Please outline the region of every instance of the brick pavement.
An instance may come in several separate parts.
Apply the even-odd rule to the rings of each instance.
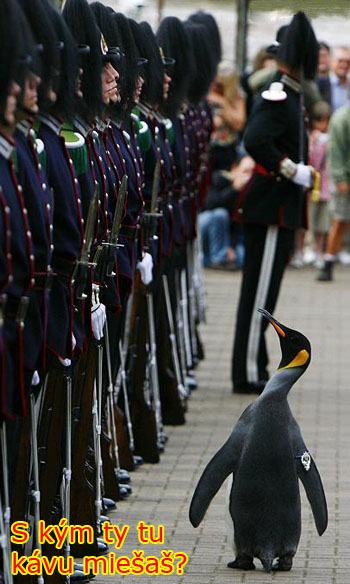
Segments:
[[[338,269],[335,284],[322,284],[314,282],[314,273],[310,270],[297,271],[290,269],[286,276],[276,314],[280,321],[305,333],[311,341],[313,352],[312,362],[308,370],[291,392],[290,401],[293,412],[301,426],[306,443],[315,458],[324,482],[329,508],[329,527],[321,539],[317,534],[311,512],[302,489],[302,512],[303,520],[302,537],[291,573],[264,574],[259,561],[255,572],[234,572],[225,566],[233,557],[227,542],[225,522],[226,506],[226,490],[225,485],[213,501],[204,521],[198,529],[193,529],[188,520],[188,506],[196,483],[205,464],[226,439],[239,415],[251,400],[247,397],[231,395],[229,376],[234,316],[241,275],[215,272],[206,273],[208,305],[207,324],[201,329],[207,356],[198,371],[199,389],[191,396],[186,426],[166,429],[170,438],[160,464],[155,466],[145,465],[133,474],[133,494],[129,501],[118,504],[118,511],[111,516],[111,521],[119,524],[130,523],[131,529],[122,552],[130,555],[133,548],[138,548],[135,526],[140,519],[150,523],[164,524],[166,531],[165,546],[144,547],[145,553],[158,555],[163,547],[188,552],[190,559],[183,576],[157,577],[126,577],[127,584],[139,582],[178,584],[224,584],[234,582],[248,584],[264,584],[280,582],[284,584],[350,584],[350,556],[350,390],[348,378],[350,369],[350,304],[349,299],[350,269]],[[268,334],[272,368],[278,364],[279,347],[277,338],[272,328]],[[96,577],[95,584],[105,584],[119,580],[115,577]]]

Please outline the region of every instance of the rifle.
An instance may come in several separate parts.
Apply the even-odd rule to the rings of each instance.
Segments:
[[[179,275],[180,277],[180,298],[179,309],[182,313],[183,333],[184,346],[185,358],[185,369],[186,373],[193,368],[192,356],[191,339],[189,318],[188,305],[188,286],[186,268],[182,268]],[[187,386],[187,374],[184,379]]]
[[[93,403],[93,393],[97,361],[97,354],[95,342],[91,339],[87,351],[80,358],[75,369],[73,403],[72,413],[73,431],[72,471],[71,494],[71,524],[86,525],[95,525],[95,493],[94,474],[91,481],[88,480],[86,460],[90,441],[92,424],[91,415]],[[73,556],[80,557],[84,555],[96,555],[98,551],[96,540],[92,545],[86,544],[82,545],[76,544],[70,549]]]
[[[11,551],[10,534],[11,512],[10,505],[9,484],[7,452],[6,422],[2,420],[0,430],[2,470],[2,477],[4,500],[4,513],[1,505],[0,514],[1,512],[1,523],[0,530],[3,537],[3,543],[2,547],[3,551],[3,556],[4,568],[11,566]],[[12,575],[11,568],[7,574],[5,569],[4,573],[7,584],[12,584]]]
[[[149,343],[150,347],[149,358],[149,371],[155,410],[155,416],[157,432],[157,446],[160,451],[164,448],[164,444],[166,441],[166,436],[163,427],[162,413],[161,406],[159,384],[157,358],[157,350],[155,328],[153,294],[148,290],[146,294],[148,319]]]
[[[31,438],[32,469],[34,488],[31,492],[34,508],[35,534],[36,539],[35,544],[35,548],[39,549],[41,555],[42,550],[40,541],[38,537],[38,532],[40,517],[40,492],[39,471],[38,448],[37,441],[38,419],[35,396],[32,390],[30,397],[30,416]],[[38,576],[37,580],[38,584],[43,584],[44,580],[42,576]]]
[[[154,410],[145,401],[144,387],[147,358],[147,351],[146,347],[147,339],[147,308],[145,301],[144,285],[141,282],[140,274],[138,272],[135,277],[133,311],[134,317],[133,321],[131,351],[129,366],[129,378],[132,400],[131,401],[135,443],[135,452],[141,455],[145,462],[155,463],[159,461],[159,452],[157,446],[157,430]]]
[[[2,562],[3,570],[4,584],[12,584],[12,580],[11,559],[10,561],[11,556],[9,552],[8,545],[8,538],[5,527],[2,501],[0,495],[0,535],[3,545],[1,546],[2,550]]]
[[[157,349],[155,329],[154,310],[154,301],[152,289],[149,286],[146,290],[147,313],[148,319],[147,323],[148,329],[148,335],[150,352],[147,364],[149,379],[149,387],[151,388],[155,412],[155,416],[157,432],[157,444],[159,451],[163,451],[165,442],[167,438],[163,428],[162,414],[160,397],[158,373],[157,358]],[[158,158],[156,162],[153,178],[151,202],[150,207],[150,212],[143,215],[142,225],[145,245],[145,249],[148,250],[151,240],[156,234],[158,225],[158,221],[162,214],[158,212],[158,201],[159,187],[161,175],[161,162]]]
[[[129,447],[132,454],[133,454],[135,449],[135,445],[133,427],[130,410],[128,393],[127,388],[126,373],[126,369],[125,356],[122,345],[120,340],[119,346],[119,350],[121,365],[121,384],[123,392],[124,405],[125,415],[129,437]]]
[[[157,366],[161,404],[162,420],[164,424],[177,425],[181,425],[185,423],[185,409],[179,395],[178,386],[174,369],[171,343],[169,333],[169,327],[166,309],[165,296],[162,277],[160,273],[156,286],[154,296],[154,303],[157,308],[157,314],[155,323],[156,327],[157,353]]]
[[[113,277],[116,275],[114,271],[115,261],[115,250],[120,246],[118,240],[125,204],[127,192],[128,176],[125,174],[122,179],[119,190],[111,229],[107,237],[106,241],[102,241],[98,246],[95,254],[94,261],[98,273],[98,277],[100,281],[104,282],[106,276]]]
[[[134,470],[135,467],[142,462],[141,457],[134,456],[134,439],[127,387],[126,364],[127,355],[129,350],[129,345],[131,324],[133,303],[133,292],[128,299],[126,310],[126,315],[124,327],[123,342],[120,340],[118,345],[120,365],[116,377],[114,385],[115,415],[116,413],[117,432],[119,448],[119,453],[122,465],[128,470]],[[125,416],[121,409],[117,405],[120,389],[122,389],[123,395]],[[124,424],[126,422],[128,437],[128,443]]]
[[[199,323],[206,323],[206,313],[205,290],[203,276],[203,271],[200,262],[200,243],[197,235],[197,239],[194,241],[193,264],[193,281],[195,296],[195,305]],[[199,351],[200,347],[198,345],[198,355],[199,359]]]
[[[72,420],[71,413],[72,391],[72,383],[71,370],[57,365],[48,373],[48,382],[45,387],[42,398],[39,431],[37,414],[33,395],[31,395],[31,409],[32,463],[34,487],[32,494],[34,507],[35,523],[39,521],[39,483],[42,487],[41,510],[43,518],[48,522],[53,522],[53,514],[62,515],[69,520],[70,516],[71,457],[71,438]],[[83,300],[87,297],[85,291],[87,284],[89,270],[92,265],[90,261],[91,248],[93,242],[98,203],[98,183],[90,204],[86,225],[84,241],[80,259],[76,261],[71,283],[74,287],[77,299]],[[70,555],[69,545],[64,551],[65,555]],[[62,472],[62,481],[58,479]],[[64,443],[64,454],[61,452]],[[53,551],[49,547],[48,554]],[[60,499],[56,496],[60,492]]]
[[[175,295],[176,301],[176,335],[178,343],[180,361],[181,373],[185,389],[188,395],[188,387],[186,383],[187,371],[186,355],[185,338],[185,329],[184,314],[182,302],[181,289],[181,268],[176,268],[174,271]]]
[[[71,371],[67,371],[64,375],[66,388],[66,417],[65,424],[66,428],[65,439],[65,456],[62,477],[61,491],[62,517],[67,519],[68,525],[70,521],[71,485],[72,463],[72,380]],[[64,547],[64,554],[67,559],[70,554],[70,549],[69,538],[67,538]]]
[[[92,408],[93,420],[93,430],[95,461],[95,482],[96,496],[95,503],[97,532],[100,533],[101,529],[102,496],[103,486],[103,464],[101,446],[101,437],[103,398],[102,383],[103,345],[100,341],[97,345],[98,364],[97,371],[97,381],[95,380],[93,384]],[[119,194],[115,208],[112,226],[106,240],[101,242],[98,246],[94,258],[94,264],[97,270],[99,280],[105,282],[106,278],[112,278],[116,275],[114,271],[115,263],[115,250],[119,246],[118,239],[124,208],[127,191],[127,184],[128,178],[125,174],[122,179]]]
[[[190,240],[187,244],[187,276],[189,285],[188,290],[189,316],[190,334],[192,354],[193,362],[194,366],[198,364],[198,348],[196,330],[196,326],[197,318],[195,301],[194,278],[194,249],[193,245]]]
[[[159,189],[161,174],[161,161],[157,159],[153,176],[152,191],[150,207],[150,211],[143,214],[142,218],[142,222],[143,238],[145,243],[145,247],[148,249],[151,239],[155,236],[157,231],[158,221],[162,214],[158,212],[158,201]]]
[[[93,404],[92,408],[94,447],[95,457],[95,470],[96,474],[95,479],[95,497],[96,519],[97,533],[101,534],[102,491],[102,466],[101,443],[101,429],[102,407],[102,374],[103,352],[103,347],[100,341],[97,345],[97,380],[95,377],[93,388]]]
[[[128,473],[120,467],[119,453],[116,423],[116,416],[114,406],[114,389],[112,379],[111,352],[109,340],[108,320],[105,326],[104,332],[107,366],[107,381],[108,385],[107,390],[107,423],[108,435],[111,441],[111,449],[113,457],[113,468],[114,478],[117,482],[119,494],[118,494],[120,499],[121,491],[125,491],[125,487],[119,490],[119,481],[126,483],[130,481],[130,477]],[[105,451],[103,451],[104,457],[103,459],[104,469],[108,463],[108,458]]]
[[[163,274],[162,278],[163,280],[163,285],[166,307],[169,329],[170,333],[169,336],[171,344],[172,352],[173,364],[176,377],[179,396],[183,403],[188,397],[188,393],[183,384],[178,353],[175,330],[174,322],[171,303],[170,296],[168,280],[167,275]]]
[[[72,285],[74,286],[77,299],[82,300],[88,298],[85,292],[87,284],[89,269],[96,264],[90,262],[91,249],[94,238],[99,196],[99,184],[96,182],[93,198],[91,199],[85,228],[84,241],[80,258],[76,263],[72,278]]]

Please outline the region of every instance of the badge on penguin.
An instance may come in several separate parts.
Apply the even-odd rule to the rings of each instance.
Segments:
[[[266,385],[264,391],[242,414],[227,441],[207,465],[197,485],[191,503],[189,515],[192,525],[196,528],[200,524],[212,500],[227,477],[232,474],[232,483],[229,499],[229,513],[233,524],[236,559],[227,565],[232,569],[255,570],[254,558],[258,558],[267,572],[272,570],[287,571],[291,569],[301,535],[301,508],[299,481],[303,484],[313,515],[318,535],[322,535],[327,528],[328,520],[327,504],[321,479],[315,463],[305,444],[298,424],[292,414],[287,400],[290,389],[306,370],[311,360],[311,346],[309,341],[302,333],[288,328],[280,323],[264,309],[258,309],[262,316],[270,322],[279,336],[282,357],[278,368]]]

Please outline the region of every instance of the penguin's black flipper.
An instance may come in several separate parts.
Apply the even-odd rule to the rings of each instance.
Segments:
[[[327,528],[328,522],[328,515],[327,504],[321,478],[315,463],[306,447],[299,426],[294,419],[293,438],[293,444],[296,461],[296,466],[297,474],[303,485],[312,510],[318,534],[321,536]]]
[[[211,501],[214,497],[227,477],[233,472],[236,465],[236,460],[232,455],[232,449],[228,448],[228,441],[215,455],[207,465],[198,483],[191,502],[189,516],[192,525],[196,528],[200,524],[208,508]]]
[[[249,418],[250,405],[248,407],[242,415],[229,438],[219,451],[213,457],[206,467],[198,483],[191,502],[189,516],[192,525],[196,528],[200,524],[208,508],[211,501],[227,477],[234,472],[238,462],[245,434],[247,428],[246,423]]]
[[[297,461],[297,474],[303,485],[312,510],[318,534],[321,536],[327,528],[328,522],[328,515],[327,504],[321,478],[315,463],[310,456],[311,461],[309,470],[307,471],[299,457]]]

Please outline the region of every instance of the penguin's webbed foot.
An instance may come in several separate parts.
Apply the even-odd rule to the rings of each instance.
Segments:
[[[237,569],[247,571],[251,570],[255,570],[255,566],[252,557],[245,555],[238,555],[234,561],[228,563],[227,566],[228,567],[232,569]]]
[[[293,557],[289,556],[282,556],[284,557],[279,557],[277,562],[272,568],[273,571],[290,571],[292,567],[293,561]]]

